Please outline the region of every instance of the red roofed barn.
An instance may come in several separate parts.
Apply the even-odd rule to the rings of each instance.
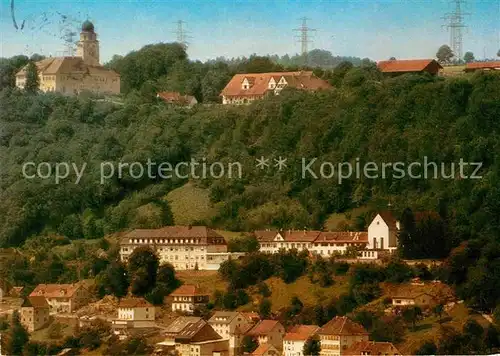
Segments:
[[[395,75],[410,73],[422,73],[426,72],[433,75],[437,75],[442,68],[442,67],[436,60],[432,59],[421,59],[417,60],[396,60],[380,61],[377,65],[380,71],[384,73]]]

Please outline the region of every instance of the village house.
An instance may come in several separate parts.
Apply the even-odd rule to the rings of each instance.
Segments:
[[[169,297],[171,300],[171,307],[173,312],[182,312],[192,314],[197,306],[205,305],[209,300],[209,295],[206,293],[200,290],[200,288],[194,285],[182,285],[170,294]]]
[[[211,356],[215,353],[221,356],[227,356],[229,353],[229,349],[228,340],[223,340],[221,336],[206,322],[203,319],[197,322],[188,324],[183,330],[179,332],[175,338],[175,350],[179,355],[186,356]]]
[[[241,256],[241,253],[233,253],[227,252],[227,245],[225,239],[215,231],[204,226],[168,226],[158,229],[137,229],[130,232],[121,239],[120,244],[120,257],[122,262],[126,262],[135,248],[143,246],[148,246],[158,254],[161,263],[170,263],[177,270],[218,270],[221,263],[229,259],[230,256],[237,258]]]
[[[21,324],[26,328],[28,332],[32,332],[43,328],[49,323],[50,319],[50,309],[49,305],[46,300],[43,296],[31,296],[26,298],[21,306],[20,318]]]
[[[276,231],[265,230],[255,231],[254,234],[259,243],[259,251],[265,253],[277,253],[281,249],[288,250],[292,249],[303,250],[307,250],[312,254],[324,257],[328,257],[347,254],[351,251],[357,255],[359,259],[377,259],[386,254],[392,254],[397,248],[397,236],[399,229],[399,223],[390,212],[380,212],[374,218],[370,224],[367,232],[331,232],[300,230]]]
[[[315,76],[312,71],[299,71],[295,72],[250,73],[236,74],[221,92],[222,100],[222,104],[246,104],[256,100],[262,99],[267,96],[272,95],[279,95],[280,91],[287,87],[290,88],[313,91],[332,88],[329,83]]]
[[[9,296],[15,298],[19,298],[21,297],[24,290],[24,287],[20,286],[16,286],[12,287],[9,293]]]
[[[283,348],[284,356],[308,356],[303,354],[303,349],[305,344],[308,339],[314,336],[319,329],[318,325],[295,325],[286,333],[283,339]]]
[[[405,293],[401,292],[396,295],[392,297],[392,306],[408,306],[415,305],[421,307],[428,307],[434,305],[438,303],[437,299],[432,295],[428,293],[422,292],[415,292],[409,291]]]
[[[193,96],[187,95],[183,95],[177,92],[161,92],[157,94],[157,98],[158,98],[164,101],[165,103],[170,104],[182,106],[191,108],[192,107],[198,103],[197,99]]]
[[[153,327],[155,324],[155,307],[143,298],[127,297],[121,299],[118,306],[118,316],[112,323],[114,328],[130,328]]]
[[[389,342],[362,341],[354,344],[352,346],[345,350],[344,354],[351,356],[373,356],[377,355],[392,356],[400,356],[401,354],[397,348],[393,344]]]
[[[355,322],[344,316],[342,317],[336,317],[319,329],[317,333],[319,335],[321,347],[320,356],[335,356],[346,355],[345,350],[357,342],[368,341],[369,337],[369,333],[365,330],[363,326]]]
[[[377,67],[382,73],[394,76],[404,74],[415,74],[428,73],[432,75],[437,75],[443,68],[436,60],[432,59],[417,59],[415,60],[394,60],[382,61],[378,62]]]
[[[283,337],[285,334],[285,330],[283,326],[279,321],[273,320],[262,320],[249,330],[249,331],[245,334],[255,338],[258,341],[259,345],[266,344],[270,344],[276,348],[276,349],[281,350],[283,346]]]
[[[486,71],[491,71],[495,70],[500,71],[500,61],[490,61],[486,62],[477,62],[467,63],[464,70],[465,72]]]
[[[77,283],[78,284],[40,284],[34,289],[30,295],[30,297],[35,296],[44,296],[49,305],[51,313],[70,313],[88,304],[91,299],[91,295],[84,287]]]
[[[273,345],[269,344],[262,344],[257,347],[257,349],[253,351],[250,355],[253,356],[280,356],[281,354]]]
[[[162,331],[163,335],[165,339],[157,344],[159,347],[163,347],[167,350],[173,351],[175,348],[175,339],[184,328],[191,324],[194,324],[204,320],[200,317],[188,316],[181,316],[178,317],[164,329]]]
[[[213,316],[207,321],[217,333],[224,339],[229,340],[230,355],[238,355],[237,351],[240,345],[244,332],[248,331],[253,324],[252,321],[240,312],[234,312],[218,311],[213,314]]]
[[[80,40],[77,45],[77,56],[55,57],[50,57],[42,60],[35,63],[38,71],[39,81],[39,89],[44,92],[58,92],[67,95],[75,95],[85,91],[104,94],[120,94],[120,75],[114,71],[103,66],[99,62],[99,42],[97,39],[97,35],[94,31],[94,25],[89,21],[85,21],[82,26],[80,36]],[[26,83],[26,73],[27,65],[16,74],[16,87],[23,89]]]

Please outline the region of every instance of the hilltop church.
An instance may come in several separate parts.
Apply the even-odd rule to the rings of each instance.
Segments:
[[[95,93],[108,94],[120,94],[120,75],[113,70],[103,67],[99,62],[99,42],[92,23],[88,20],[83,23],[79,41],[77,45],[77,56],[67,57],[52,57],[36,62],[40,84],[39,89],[44,92],[58,92],[67,95],[76,95],[83,91],[90,91]],[[23,89],[26,82],[26,66],[16,74],[16,86]]]

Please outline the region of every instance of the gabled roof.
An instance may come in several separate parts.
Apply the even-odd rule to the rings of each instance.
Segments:
[[[363,326],[359,324],[354,322],[348,318],[344,316],[340,317],[336,317],[331,320],[321,328],[318,332],[318,334],[323,335],[368,335],[368,333]]]
[[[251,329],[247,332],[247,335],[257,336],[260,335],[265,335],[272,331],[273,329],[279,325],[282,325],[278,322],[280,321],[272,320],[263,320],[258,323]]]
[[[186,95],[183,95],[178,92],[158,92],[157,97],[169,103],[188,104],[190,104],[193,100],[197,100],[192,96]]]
[[[185,343],[189,343],[202,342],[212,340],[219,340],[223,338],[208,324],[204,320],[200,320],[200,321],[193,323],[188,324],[185,328],[176,335],[175,340],[177,342]]]
[[[287,231],[281,232],[281,234],[284,238],[285,241],[290,242],[313,242],[317,238],[320,233],[319,231],[299,230],[289,230]]]
[[[151,239],[155,240],[160,239],[201,239],[200,243],[205,244],[210,243],[225,244],[224,237],[213,230],[205,226],[167,226],[157,229],[136,229],[128,233],[122,238],[121,243],[125,244],[129,243],[129,239],[134,238]]]
[[[214,315],[207,321],[210,323],[224,324],[228,324],[232,322],[236,317],[241,316],[241,317],[246,319],[245,316],[238,312],[222,311],[218,311],[214,313]]]
[[[196,323],[203,319],[199,317],[189,316],[181,316],[177,318],[163,331],[167,334],[176,334],[182,331],[187,325],[191,324]]]
[[[84,288],[78,284],[40,284],[31,292],[30,296],[43,296],[46,298],[71,298],[79,288]]]
[[[385,73],[406,72],[419,72],[423,71],[431,64],[437,65],[439,69],[443,67],[437,62],[433,59],[419,59],[417,60],[398,60],[380,61],[377,65],[380,71]]]
[[[391,231],[397,230],[397,220],[391,211],[382,211],[378,213],[384,221],[388,226]]]
[[[261,356],[265,355],[270,351],[277,355],[278,354],[278,350],[272,345],[267,343],[262,343],[264,344],[259,345],[256,350],[254,350],[251,354],[251,356]]]
[[[294,72],[282,72],[254,73],[236,74],[230,81],[222,91],[220,95],[229,96],[263,96],[269,89],[269,81],[273,78],[277,83],[283,76],[290,87],[301,89],[318,90],[316,89],[330,88],[330,84],[316,77],[312,71],[298,71]],[[249,89],[243,89],[242,84],[245,79],[251,84]]]
[[[500,69],[500,61],[491,61],[487,62],[479,62],[467,63],[466,66],[465,70],[485,69]]]
[[[71,57],[67,56],[65,57],[52,57],[44,59],[35,63],[39,74],[45,75],[66,74],[72,74],[76,73],[85,74],[95,74],[104,72],[114,74],[118,77],[118,73],[112,70],[102,66],[92,66],[85,63],[82,57]],[[27,66],[26,64],[16,75],[25,75]]]
[[[188,284],[183,284],[185,285],[182,285],[171,293],[170,296],[208,296],[208,294],[204,292],[198,287],[197,286]]]
[[[269,241],[273,241],[276,236],[277,236],[278,232],[277,230],[256,230],[255,232],[254,230],[254,235],[258,241],[263,241],[261,242]]]
[[[368,242],[368,232],[350,232],[342,231],[340,232],[321,232],[318,236],[315,242],[347,242],[347,243],[356,241],[363,242]]]
[[[121,308],[126,308],[147,307],[153,307],[153,305],[143,298],[128,297],[126,298],[122,298],[119,303],[118,307]]]
[[[26,298],[25,298],[23,303],[20,307],[25,307],[44,308],[49,308],[49,305],[46,300],[45,297],[41,296],[30,296]]]
[[[385,355],[390,356],[397,355],[401,355],[401,354],[392,343],[388,342],[361,341],[352,345],[343,352],[344,355],[352,356],[365,355]]]
[[[286,334],[285,333],[284,340],[293,341],[304,341],[306,340],[316,333],[319,329],[320,328],[316,325],[294,325]]]

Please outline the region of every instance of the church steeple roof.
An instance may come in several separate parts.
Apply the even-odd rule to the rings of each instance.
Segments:
[[[94,32],[94,27],[93,23],[88,20],[86,20],[82,25],[82,31],[89,32]]]

